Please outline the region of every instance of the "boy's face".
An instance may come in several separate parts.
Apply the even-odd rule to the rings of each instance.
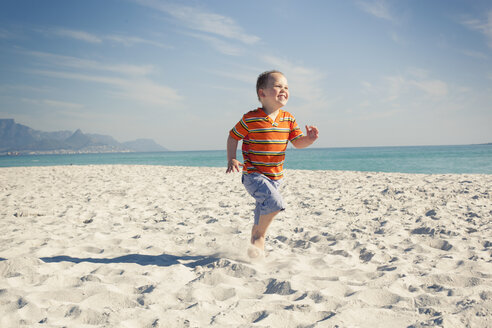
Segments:
[[[269,75],[267,86],[265,88],[259,89],[259,95],[262,105],[270,110],[276,110],[286,105],[289,97],[288,82],[284,75],[277,73],[273,73]]]

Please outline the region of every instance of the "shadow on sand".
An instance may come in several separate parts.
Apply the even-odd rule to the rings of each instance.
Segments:
[[[180,264],[194,269],[197,266],[203,266],[220,260],[220,258],[215,255],[201,256],[178,256],[166,254],[158,255],[129,254],[127,255],[114,258],[79,258],[67,256],[41,257],[40,259],[46,263],[54,263],[65,262],[80,263],[84,262],[93,263],[109,264],[114,263],[135,263],[144,266],[149,265],[153,265],[166,267]]]

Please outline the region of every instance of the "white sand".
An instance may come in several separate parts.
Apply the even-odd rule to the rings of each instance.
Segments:
[[[288,171],[281,190],[288,207],[273,223],[269,231],[265,258],[251,262],[246,255],[252,222],[253,201],[240,184],[240,174],[226,175],[225,169],[145,166],[75,166],[67,167],[0,168],[0,327],[34,326],[39,327],[252,327],[492,327],[492,175],[428,175],[310,171]]]

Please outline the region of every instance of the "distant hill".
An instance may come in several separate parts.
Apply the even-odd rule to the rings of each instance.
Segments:
[[[137,140],[125,142],[123,144],[124,146],[137,152],[150,152],[165,151],[166,149],[155,142],[154,140],[150,139],[137,139]]]
[[[0,154],[17,153],[87,153],[110,152],[148,152],[167,151],[167,149],[161,146],[151,139],[141,139],[120,143],[110,136],[97,134],[85,134],[79,129],[74,132],[68,131],[46,132],[35,130],[29,127],[15,122],[14,119],[0,119]]]

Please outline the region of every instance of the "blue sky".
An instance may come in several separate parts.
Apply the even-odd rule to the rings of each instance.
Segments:
[[[73,0],[6,0],[0,2],[0,118],[13,118],[19,123],[44,131],[73,130],[111,135],[120,141],[149,137],[171,150],[224,149],[228,131],[244,113],[259,106],[255,92],[256,77],[264,70],[278,69],[284,72],[289,82],[291,97],[285,109],[294,114],[300,125],[317,125],[321,132],[316,147],[336,147],[461,144],[492,142],[492,1],[427,0],[281,1],[256,1]]]

